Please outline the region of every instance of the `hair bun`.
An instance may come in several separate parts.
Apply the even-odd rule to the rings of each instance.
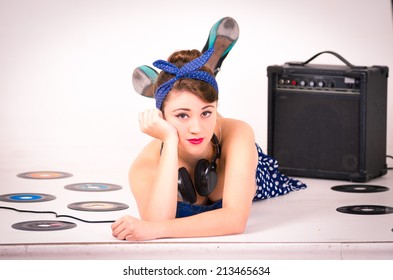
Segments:
[[[195,49],[191,50],[184,50],[178,51],[174,53],[168,58],[168,62],[169,62],[176,65],[178,67],[180,67],[189,62],[201,56],[201,52],[198,50]]]

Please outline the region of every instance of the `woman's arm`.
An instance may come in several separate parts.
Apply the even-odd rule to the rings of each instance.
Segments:
[[[143,220],[152,221],[166,220],[174,218],[176,214],[177,196],[178,166],[178,139],[177,130],[164,120],[160,111],[156,110],[148,110],[140,114],[140,127],[143,132],[157,139],[147,146],[137,158],[131,167],[129,174],[129,179],[132,192],[137,202],[140,215]],[[160,152],[161,143],[165,144]]]
[[[164,220],[174,218],[176,214],[177,196],[178,167],[177,152],[177,144],[165,144],[160,157],[160,150],[161,142],[155,140],[147,146],[137,158],[132,165],[129,172],[129,181],[132,193],[137,203],[138,209],[140,216],[143,220]],[[153,153],[158,155],[151,155]]]
[[[231,209],[227,207],[198,214],[193,216],[182,218],[160,221],[145,221],[129,216],[125,216],[116,221],[112,226],[113,236],[121,240],[138,241],[149,240],[163,238],[177,238],[196,237],[219,236],[233,234],[238,234],[243,232],[245,228],[249,210],[249,206],[244,208],[248,211],[237,211],[237,209]],[[247,212],[247,217],[242,216]]]

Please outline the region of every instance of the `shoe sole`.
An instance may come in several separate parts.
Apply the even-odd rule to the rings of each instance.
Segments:
[[[154,98],[154,88],[153,86],[157,78],[157,72],[152,68],[148,66],[144,65],[136,68],[133,73],[132,78],[133,86],[136,92],[141,95],[146,97],[153,98]]]

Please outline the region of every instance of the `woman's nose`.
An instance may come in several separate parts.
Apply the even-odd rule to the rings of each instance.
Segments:
[[[196,134],[194,133],[199,133],[201,130],[201,125],[199,120],[195,118],[191,120],[189,130],[190,128],[190,132]]]

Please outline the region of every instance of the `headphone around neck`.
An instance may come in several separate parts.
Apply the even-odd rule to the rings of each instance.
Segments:
[[[210,194],[215,188],[217,183],[216,160],[221,157],[221,147],[218,140],[216,135],[214,133],[211,141],[213,145],[215,152],[214,156],[212,161],[210,162],[206,159],[202,159],[198,161],[195,170],[194,178],[195,184],[195,188],[192,182],[191,177],[188,172],[184,167],[179,168],[178,173],[178,192],[183,201],[192,204],[196,202],[197,197],[196,192],[202,196],[206,196]]]

